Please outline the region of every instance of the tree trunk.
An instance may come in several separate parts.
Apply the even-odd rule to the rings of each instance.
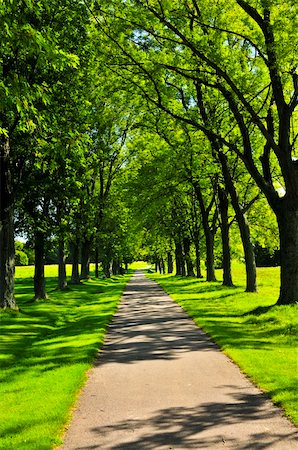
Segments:
[[[119,273],[119,263],[118,259],[113,259],[112,264],[112,274],[114,275],[118,275]]]
[[[59,241],[58,252],[58,289],[62,290],[67,288],[66,267],[66,259],[65,250],[64,239],[60,237]]]
[[[91,244],[91,240],[87,239],[83,241],[82,245],[81,264],[81,273],[80,278],[83,279],[87,279],[89,278],[90,268],[90,262]]]
[[[216,281],[214,262],[214,234],[209,230],[211,229],[206,229],[205,231],[206,247],[206,273],[207,271],[206,281],[211,282]]]
[[[35,267],[34,282],[34,286],[35,300],[43,299],[47,299],[47,296],[45,284],[44,268],[45,246],[45,236],[43,232],[38,229],[35,233]]]
[[[205,225],[204,222],[204,218],[203,221],[203,227],[205,236],[206,250],[206,281],[210,282],[217,281],[216,279],[214,263],[214,234],[211,230],[208,223],[208,220],[205,220]]]
[[[186,271],[185,256],[182,250],[181,266],[181,276],[185,277],[186,275]],[[183,247],[182,248],[183,250]]]
[[[205,205],[201,189],[199,183],[195,183],[194,186],[195,191],[200,207],[201,214],[202,218],[202,223],[205,237],[206,247],[206,269],[207,273],[206,280],[209,282],[216,281],[215,271],[214,264],[214,233],[209,224],[209,212]]]
[[[230,241],[229,234],[228,211],[228,199],[226,191],[218,185],[219,208],[221,219],[221,229],[222,245],[223,267],[223,286],[233,286],[231,271],[231,260]]]
[[[13,201],[13,191],[10,164],[10,150],[9,139],[2,135],[0,138],[0,208],[0,308],[17,309],[14,292],[15,255],[14,242]]]
[[[95,253],[95,277],[98,278],[99,278],[99,257],[98,246],[96,246]]]
[[[195,231],[194,242],[196,257],[196,277],[201,279],[203,276],[201,270],[201,257],[200,246],[199,233]]]
[[[110,261],[104,261],[103,264],[104,275],[106,278],[110,278],[111,277],[110,266]]]
[[[255,257],[253,248],[250,237],[250,230],[248,222],[246,217],[243,213],[238,223],[242,240],[244,250],[246,271],[246,292],[257,292],[256,272],[256,268]]]
[[[184,274],[185,276],[185,267],[182,266],[184,266],[183,251],[182,246],[180,242],[175,242],[175,252],[176,270],[176,276],[182,275]]]
[[[171,252],[168,252],[167,256],[168,274],[173,273],[173,257]]]
[[[190,241],[189,237],[187,237],[183,239],[183,244],[185,257],[186,267],[186,273],[188,277],[193,277],[195,276],[194,269],[190,254]]]
[[[160,260],[160,272],[161,274],[165,274],[165,267],[164,260],[162,257]]]
[[[256,269],[255,257],[253,248],[250,237],[250,231],[249,224],[247,220],[246,216],[243,212],[239,203],[238,193],[231,177],[226,155],[225,155],[220,151],[218,151],[218,157],[221,164],[226,188],[230,196],[232,205],[235,212],[237,222],[240,232],[240,234],[244,251],[246,272],[246,292],[257,292]]]
[[[161,275],[162,271],[160,259],[158,259],[157,265],[158,271]]]
[[[280,237],[280,260],[281,267],[280,278],[281,282],[280,287],[280,294],[277,304],[289,304],[298,302],[298,210],[296,204],[296,208],[290,208],[287,204],[287,200],[283,198],[281,211],[277,215]]]
[[[14,293],[15,254],[14,243],[13,202],[13,191],[10,162],[10,146],[9,139],[1,134],[0,141],[0,211],[0,307],[2,308],[17,309]]]
[[[73,284],[80,284],[79,267],[79,246],[77,242],[71,242],[72,265],[72,269],[71,282]]]

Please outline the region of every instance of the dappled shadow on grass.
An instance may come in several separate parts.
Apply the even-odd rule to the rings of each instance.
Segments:
[[[84,374],[94,359],[104,336],[104,331],[116,309],[119,297],[127,281],[127,277],[110,280],[90,280],[63,292],[55,290],[57,281],[54,277],[47,280],[47,288],[51,298],[31,304],[27,302],[32,298],[33,287],[31,278],[16,283],[17,301],[22,311],[17,314],[0,313],[0,367],[0,448],[41,449],[51,449],[67,418],[68,412],[74,400],[75,393],[83,382]]]
[[[196,322],[203,325],[205,330],[217,343],[225,348],[231,347],[236,348],[271,350],[274,343],[275,336],[283,332],[283,325],[274,322],[273,318],[264,318],[262,325],[268,322],[275,326],[271,333],[272,343],[268,334],[268,330],[262,326],[257,327],[248,312],[244,319],[244,313],[233,310],[233,303],[239,295],[250,295],[242,293],[240,288],[228,288],[217,283],[210,284],[198,279],[187,279],[179,277],[163,276],[160,283],[171,294],[179,294],[178,302]],[[173,311],[160,308],[152,311],[152,306],[158,297],[164,295],[164,291],[159,285],[149,284],[144,288],[143,284],[138,282],[130,285],[129,291],[124,292],[124,301],[127,296],[134,303],[124,317],[118,316],[112,328],[117,333],[119,342],[108,348],[115,350],[121,347],[123,353],[122,358],[124,362],[132,362],[141,358],[146,359],[162,358],[167,359],[173,358],[181,351],[190,351],[200,345],[202,349],[205,344],[202,340],[199,345],[197,339],[193,340],[198,330],[186,330],[182,328],[176,331],[176,340],[167,343],[167,337],[175,327],[175,321],[185,320],[186,316],[176,315]],[[222,308],[223,301],[230,303],[231,307],[228,315],[226,308]],[[209,302],[203,296],[207,293],[211,295]],[[142,336],[142,342],[136,342],[135,337]],[[287,347],[290,343],[284,342],[281,346]],[[122,341],[129,336],[129,341]],[[146,313],[149,304],[150,310]]]
[[[274,303],[273,305],[265,306],[259,306],[250,311],[244,313],[243,316],[251,315],[255,315],[258,316],[266,313],[276,306]]]
[[[1,381],[13,382],[13,377],[24,376],[25,372],[33,367],[41,371],[52,370],[62,365],[75,364],[81,362],[91,362],[95,355],[104,330],[109,322],[116,307],[117,300],[125,284],[124,279],[117,280],[95,281],[90,280],[77,286],[73,286],[67,291],[50,291],[51,287],[55,286],[56,278],[46,280],[50,292],[49,300],[41,301],[30,305],[27,292],[32,291],[32,280],[25,279],[17,283],[17,297],[21,310],[19,314],[13,316],[3,314],[0,319],[1,323],[0,350],[2,356],[1,363]]]
[[[257,349],[270,350],[276,343],[276,337],[288,335],[289,339],[295,336],[294,331],[290,332],[285,324],[281,323],[277,318],[271,317],[263,317],[258,320],[256,320],[253,314],[248,313],[242,314],[230,312],[227,315],[220,306],[211,305],[207,310],[206,304],[200,308],[195,301],[195,305],[192,300],[185,300],[183,299],[178,302],[190,315],[194,319],[196,323],[203,327],[205,332],[212,336],[215,341],[225,349],[230,347],[237,348],[258,350]],[[292,343],[284,339],[279,342],[279,348],[291,347]],[[226,296],[221,298],[226,300]],[[231,300],[234,300],[232,295]]]
[[[158,410],[152,416],[120,421],[91,429],[99,443],[93,448],[103,448],[111,450],[150,450],[158,448],[196,449],[203,448],[234,448],[238,450],[259,450],[273,448],[281,448],[285,449],[294,448],[298,443],[294,427],[292,432],[287,429],[268,427],[269,423],[273,424],[275,419],[279,417],[278,411],[268,407],[267,400],[260,394],[248,393],[236,386],[227,386],[230,391],[228,398],[223,401],[204,403],[194,407],[179,406]],[[122,443],[110,444],[112,438],[118,434],[122,435]],[[77,450],[86,450],[93,447],[78,447]]]

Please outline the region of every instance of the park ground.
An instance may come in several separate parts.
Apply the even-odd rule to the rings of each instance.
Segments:
[[[17,268],[17,300],[20,307],[20,313],[1,313],[1,366],[0,403],[0,449],[50,449],[59,444],[64,427],[70,418],[70,412],[79,391],[86,379],[86,372],[91,367],[98,349],[102,344],[106,328],[116,310],[121,295],[130,275],[114,277],[110,280],[92,278],[77,287],[72,286],[65,292],[55,291],[57,267],[52,266],[47,268],[48,301],[32,303],[32,268]],[[278,293],[279,268],[258,269],[259,292],[255,294],[244,293],[244,268],[238,265],[234,270],[236,288],[223,288],[220,282],[208,284],[203,281],[150,273],[150,277],[156,280],[221,347],[227,355],[234,359],[243,371],[279,405],[294,423],[298,423],[297,401],[295,394],[297,387],[297,305],[274,306]]]

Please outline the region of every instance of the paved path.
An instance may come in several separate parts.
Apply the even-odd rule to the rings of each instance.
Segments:
[[[146,450],[227,449],[246,450],[277,449],[281,450],[298,449],[297,431],[268,400],[264,397],[194,324],[190,318],[171,300],[157,284],[146,279],[142,273],[137,272],[126,287],[120,308],[111,325],[103,351],[90,375],[88,382],[81,396],[71,424],[65,436],[65,443],[60,450]]]

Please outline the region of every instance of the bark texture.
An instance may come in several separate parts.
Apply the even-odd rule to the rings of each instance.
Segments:
[[[43,231],[39,230],[36,230],[35,235],[35,267],[34,282],[34,286],[35,300],[44,299],[48,298],[47,296],[45,282],[44,269],[45,247],[45,237]]]
[[[112,271],[113,275],[117,275],[122,273],[120,261],[118,258],[114,258],[112,262]]]
[[[12,181],[10,163],[10,148],[9,139],[2,135],[0,138],[0,308],[17,309],[14,292],[15,255],[14,242],[14,234],[13,211],[14,206]]]
[[[185,257],[186,267],[186,275],[189,277],[193,277],[195,276],[193,263],[190,254],[190,248],[191,244],[190,239],[189,237],[185,237],[183,240],[183,245]]]
[[[298,302],[298,209],[290,209],[285,201],[281,210],[278,216],[278,223],[280,235],[280,247],[281,269],[280,277],[281,279],[280,296],[279,294],[278,304],[289,304]]]
[[[246,215],[241,208],[239,200],[237,191],[231,176],[226,155],[220,151],[217,151],[218,157],[221,164],[223,174],[226,188],[230,196],[231,201],[233,208],[235,212],[237,222],[239,229],[243,247],[245,259],[246,275],[246,292],[257,292],[257,283],[256,268],[255,257],[253,248],[250,236],[250,229],[248,221]]]
[[[71,242],[71,246],[72,264],[72,268],[71,283],[74,284],[80,284],[79,267],[79,246],[78,242],[74,241],[76,242]]]
[[[103,264],[104,275],[106,278],[110,278],[111,277],[110,264],[111,266],[110,261],[104,261]]]
[[[168,272],[169,274],[173,273],[173,257],[171,252],[168,252],[167,256],[167,260]]]
[[[214,226],[209,224],[209,215],[211,212],[213,201],[211,201],[210,206],[206,207],[202,193],[200,185],[196,182],[194,185],[195,193],[199,203],[202,219],[202,223],[205,237],[206,247],[206,269],[207,273],[206,280],[210,282],[216,281],[214,262],[214,240],[215,230]],[[215,223],[215,220],[211,221]],[[212,217],[215,218],[215,216]]]
[[[176,275],[185,276],[186,272],[185,271],[185,264],[182,245],[180,241],[176,241],[178,242],[175,242],[175,251],[176,271]]]
[[[66,262],[65,247],[64,240],[62,237],[59,239],[58,254],[58,289],[62,290],[67,288],[66,267]]]
[[[201,269],[201,258],[200,243],[199,234],[196,230],[194,237],[194,242],[196,258],[196,277],[201,279],[203,277]]]
[[[162,258],[160,258],[160,273],[163,274],[165,273],[165,266],[164,259]]]
[[[98,278],[99,278],[99,253],[98,248],[96,245],[95,254],[95,277]]]
[[[221,230],[222,245],[223,267],[223,285],[228,286],[233,286],[231,270],[231,259],[230,242],[229,233],[228,210],[228,199],[227,194],[225,190],[219,186],[218,189],[219,206],[220,212],[221,222],[220,226]]]

